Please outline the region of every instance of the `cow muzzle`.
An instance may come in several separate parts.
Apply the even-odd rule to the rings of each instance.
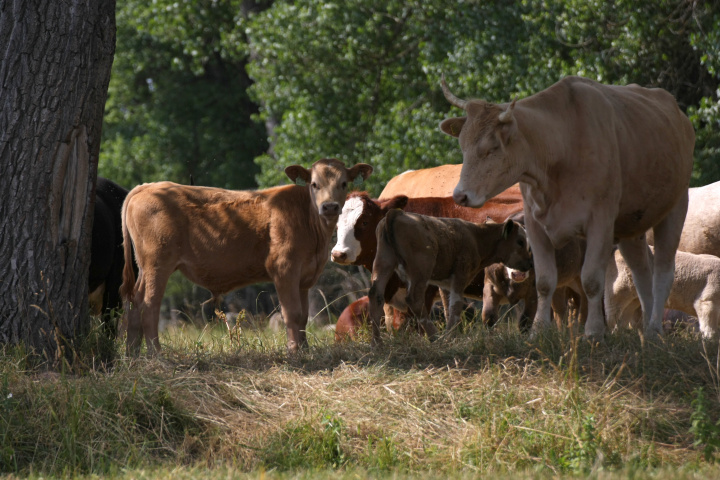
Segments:
[[[335,202],[326,202],[321,205],[320,211],[320,215],[327,217],[338,217],[340,213],[340,208],[339,203]]]
[[[513,270],[511,272],[511,278],[514,282],[518,283],[522,283],[523,282],[528,278],[529,274],[527,271],[523,271]]]
[[[346,252],[336,250],[332,250],[331,253],[331,260],[336,263],[341,264],[349,264]]]
[[[467,194],[457,189],[456,188],[453,192],[453,199],[455,203],[461,206],[467,206],[468,204],[468,198]]]

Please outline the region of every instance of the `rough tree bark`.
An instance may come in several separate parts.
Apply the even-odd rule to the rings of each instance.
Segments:
[[[22,343],[47,356],[51,361],[70,354],[69,344],[88,329],[88,277],[91,222],[103,114],[115,46],[115,0],[2,0],[0,4],[0,343]]]

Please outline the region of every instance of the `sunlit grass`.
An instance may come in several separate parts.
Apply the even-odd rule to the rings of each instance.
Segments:
[[[651,344],[632,332],[614,334],[603,345],[591,345],[569,328],[550,332],[530,343],[513,325],[502,324],[490,331],[479,325],[467,325],[464,333],[432,343],[414,333],[385,337],[383,345],[373,349],[366,341],[335,345],[331,330],[310,330],[310,349],[295,355],[285,353],[285,333],[259,329],[241,321],[234,326],[219,322],[200,329],[184,325],[162,333],[163,353],[157,357],[125,358],[121,353],[111,367],[81,370],[73,374],[45,372],[27,362],[21,349],[6,349],[0,360],[0,470],[7,473],[65,475],[94,474],[122,478],[191,477],[220,478],[264,475],[268,478],[351,478],[385,475],[397,478],[488,475],[494,478],[524,478],[595,475],[599,478],[626,478],[650,472],[656,478],[706,478],[720,475],[720,469],[713,464],[715,452],[706,460],[691,419],[704,418],[704,443],[720,440],[720,427],[713,427],[720,414],[717,341],[705,343],[688,332]],[[708,401],[698,407],[696,388],[703,387]]]

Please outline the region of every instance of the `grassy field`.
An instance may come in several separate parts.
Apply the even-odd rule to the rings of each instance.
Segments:
[[[223,323],[200,330],[188,328],[168,331],[160,338],[165,350],[159,358],[118,358],[111,367],[92,366],[92,358],[72,373],[49,372],[31,364],[24,351],[6,348],[0,359],[0,471],[15,477],[72,476],[130,478],[474,478],[481,475],[491,478],[720,478],[720,468],[714,463],[720,443],[720,385],[717,341],[704,342],[694,334],[680,333],[651,344],[632,332],[610,335],[603,345],[591,345],[568,329],[550,332],[530,343],[512,327],[504,324],[490,331],[481,326],[467,326],[463,334],[431,344],[417,335],[387,337],[384,345],[373,350],[366,341],[335,346],[330,332],[311,332],[311,349],[296,356],[286,355],[284,334],[253,330],[241,323],[230,333]]]

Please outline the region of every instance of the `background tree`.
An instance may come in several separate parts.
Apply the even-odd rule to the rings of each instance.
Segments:
[[[250,90],[263,106],[261,117],[276,119],[272,153],[258,158],[261,185],[278,184],[282,170],[275,165],[309,161],[320,155],[333,155],[346,160],[370,162],[377,169],[371,180],[371,190],[376,194],[387,180],[404,170],[462,161],[456,144],[438,132],[437,124],[450,110],[437,85],[443,71],[455,93],[504,103],[517,94],[521,98],[543,89],[567,75],[577,74],[608,83],[666,87],[689,114],[698,132],[694,181],[698,185],[720,179],[718,168],[718,31],[720,11],[711,1],[587,2],[572,0],[535,0],[496,2],[384,1],[345,2],[302,0],[293,2],[275,2],[271,8],[255,16],[247,31],[258,57],[248,66],[256,83]]]
[[[31,5],[19,2],[1,2],[0,7],[0,49],[4,55],[0,61],[0,191],[4,192],[0,212],[0,343],[24,343],[51,358],[69,352],[65,344],[88,329],[88,280],[91,203],[96,175],[103,111],[115,45],[115,1],[109,0],[88,2],[74,1],[34,0]]]
[[[118,47],[109,90],[105,119],[100,170],[102,174],[130,188],[143,182],[169,180],[187,184],[191,174],[197,184],[239,189],[256,187],[254,176],[259,170],[252,160],[264,152],[267,147],[265,127],[251,119],[258,109],[248,98],[246,91],[251,82],[244,68],[249,54],[243,28],[248,13],[264,8],[263,2],[234,0],[220,2],[212,0],[175,1],[161,0],[153,2],[130,0],[118,5]]]

